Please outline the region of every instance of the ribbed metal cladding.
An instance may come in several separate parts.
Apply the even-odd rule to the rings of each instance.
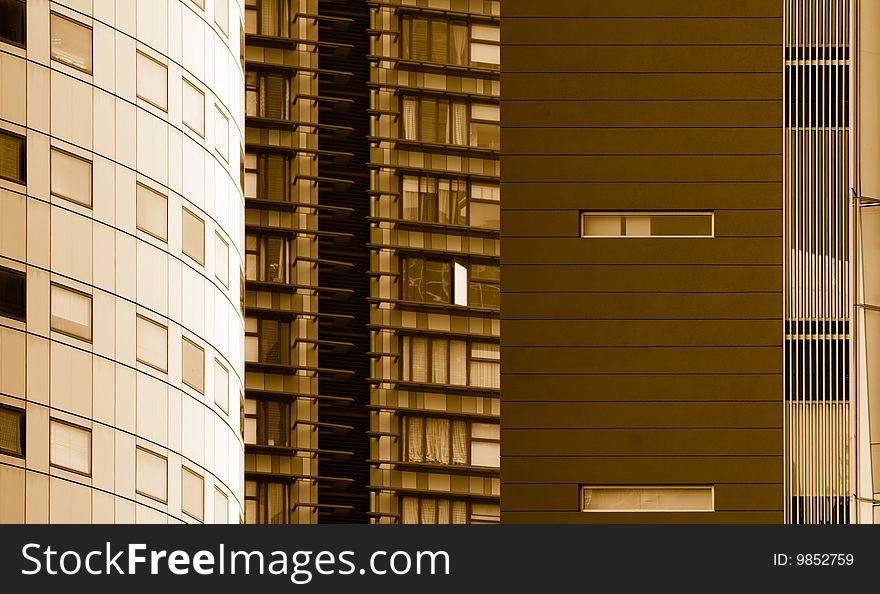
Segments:
[[[784,136],[785,184],[784,257],[785,275],[785,400],[784,404],[786,519],[790,524],[845,523],[850,522],[848,440],[850,433],[849,380],[850,358],[849,219],[848,215],[849,145],[850,0],[786,0],[784,17],[785,37],[785,127]]]

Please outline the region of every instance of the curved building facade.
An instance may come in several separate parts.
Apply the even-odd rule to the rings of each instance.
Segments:
[[[244,330],[241,312],[243,203],[240,180],[244,87],[240,48],[243,9],[237,0],[26,1],[2,0],[0,8],[0,522],[59,523],[240,523],[244,500],[241,414]]]

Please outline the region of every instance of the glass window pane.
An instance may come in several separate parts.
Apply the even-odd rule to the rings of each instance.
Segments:
[[[426,261],[425,266],[425,297],[424,301],[431,302],[450,303],[451,284],[451,280],[450,276],[451,266],[449,262]]]
[[[470,145],[482,148],[495,150],[500,148],[500,126],[494,123],[472,122],[470,128]]]
[[[92,340],[92,297],[88,295],[57,285],[51,284],[51,326],[52,330],[60,332],[88,341]]]
[[[228,286],[229,280],[229,248],[227,243],[220,235],[215,233],[215,275],[221,282],[224,286]]]
[[[265,262],[264,278],[266,282],[285,282],[286,278],[285,273],[286,268],[285,263],[286,241],[280,237],[267,237],[265,240],[265,245],[264,264]]]
[[[591,214],[583,216],[583,232],[584,236],[596,236],[600,237],[605,236],[612,237],[621,236],[622,232],[621,227],[621,217],[617,215],[597,215]]]
[[[450,461],[450,429],[449,420],[445,419],[425,419],[425,461],[429,463],[435,463],[448,464]]]
[[[450,28],[449,55],[449,64],[456,65],[465,65],[467,60],[468,28],[466,24],[462,23],[451,23]]]
[[[449,383],[453,385],[467,385],[467,343],[464,341],[450,341],[450,372]]]
[[[25,183],[26,178],[25,161],[25,138],[17,135],[0,131],[0,178],[4,178],[19,183]]]
[[[141,98],[149,102],[162,110],[167,110],[167,70],[166,66],[146,55],[137,51],[137,95]]]
[[[167,460],[159,455],[142,448],[137,448],[136,461],[136,492],[162,502],[167,502]]]
[[[214,489],[214,524],[224,524],[228,523],[228,497],[216,487]]]
[[[228,412],[229,396],[229,371],[219,361],[215,360],[214,379],[214,401],[224,412]]]
[[[664,511],[672,512],[679,511],[714,511],[714,496],[712,487],[645,488],[634,488],[584,487],[583,492],[583,511],[649,511],[653,512]]]
[[[24,456],[24,429],[25,411],[22,409],[0,406],[0,452],[7,455],[20,456]]]
[[[88,73],[92,71],[92,31],[89,27],[51,12],[50,18],[51,38],[51,57],[56,60]]]
[[[500,42],[500,27],[495,25],[472,24],[471,29],[471,38],[487,41]]]
[[[55,466],[89,475],[91,472],[91,431],[87,429],[59,421],[50,420],[50,463]]]
[[[471,63],[477,65],[496,66],[500,65],[500,45],[496,45],[479,43],[471,43],[471,57],[470,59]]]
[[[214,131],[215,139],[215,147],[220,156],[224,159],[228,161],[229,131],[229,126],[228,119],[216,105],[215,107],[215,127]]]
[[[229,25],[229,7],[228,0],[215,0],[214,4],[215,20],[222,32],[228,35]]]
[[[182,120],[188,127],[201,136],[204,136],[205,106],[204,93],[184,78],[183,81],[183,95]]]
[[[51,188],[52,194],[72,201],[85,206],[90,207],[92,203],[92,162],[66,152],[52,148],[51,153]]]
[[[493,423],[483,423],[473,422],[471,428],[471,436],[476,439],[499,440],[500,438],[500,425]]]
[[[200,264],[204,265],[205,251],[205,226],[204,221],[185,208],[182,211],[182,251]]]
[[[471,202],[470,211],[471,226],[492,229],[500,229],[500,207],[498,203]]]
[[[144,317],[137,316],[137,360],[163,371],[167,371],[167,328]]]
[[[167,241],[167,199],[166,197],[143,185],[137,183],[137,227],[141,230],[163,241]]]
[[[204,350],[199,346],[183,336],[182,341],[182,378],[183,382],[200,392],[204,393]]]
[[[182,471],[182,511],[199,521],[203,520],[204,512],[204,481],[203,477],[187,468],[183,466]]]
[[[26,277],[25,273],[1,267],[0,268],[0,316],[4,316],[23,321],[25,321],[26,315]]]
[[[493,442],[471,441],[471,465],[475,466],[500,468],[500,444],[497,442]]]
[[[26,33],[26,4],[25,0],[0,0],[0,39],[19,45],[25,45]]]

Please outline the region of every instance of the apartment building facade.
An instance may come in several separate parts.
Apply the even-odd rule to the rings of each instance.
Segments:
[[[243,320],[240,311],[240,277],[244,239],[240,231],[243,206],[239,177],[243,93],[239,41],[241,10],[226,0],[146,0],[123,2],[4,0],[0,3],[0,454],[0,521],[16,523],[239,523],[243,509],[241,405]]]

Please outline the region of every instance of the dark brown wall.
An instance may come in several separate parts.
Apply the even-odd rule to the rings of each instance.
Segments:
[[[502,10],[502,521],[507,522],[782,522],[782,458],[782,2],[778,0],[549,0],[504,0]],[[581,484],[716,485],[716,513],[590,514],[579,512]],[[579,211],[592,210],[714,210],[715,239],[580,239]]]

